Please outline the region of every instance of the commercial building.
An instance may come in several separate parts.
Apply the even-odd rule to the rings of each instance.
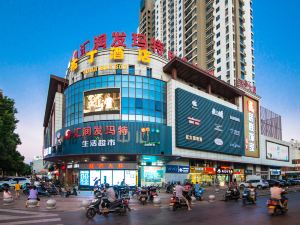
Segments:
[[[160,40],[165,43],[167,48],[175,53],[180,58],[185,57],[190,63],[195,64],[201,68],[208,71],[226,82],[236,86],[241,86],[245,83],[255,89],[255,79],[253,29],[253,21],[252,0],[183,0],[141,0],[141,6],[149,6],[140,8],[140,33],[148,34],[146,32],[152,31],[152,37]]]
[[[157,40],[151,43],[152,52],[147,50],[147,38],[139,34],[132,34],[132,49],[125,45],[126,33],[113,32],[111,48],[107,47],[106,34],[100,35],[94,39],[93,47],[88,40],[80,48],[80,54],[75,50],[64,79],[51,74],[44,120],[44,159],[53,164],[63,181],[70,184],[78,182],[80,189],[90,189],[99,178],[101,183],[117,185],[124,181],[129,185],[147,185],[189,179],[194,181],[211,183],[217,181],[224,184],[234,177],[239,181],[246,179],[246,175],[263,175],[263,171],[267,171],[266,177],[270,177],[270,170],[291,166],[291,159],[289,149],[283,148],[282,152],[269,154],[273,147],[268,147],[267,140],[260,138],[259,96],[242,90],[177,57],[168,60],[163,57],[165,51]]]

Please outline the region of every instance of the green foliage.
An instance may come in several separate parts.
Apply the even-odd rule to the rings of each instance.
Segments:
[[[0,98],[0,169],[6,174],[12,174],[17,172],[18,174],[25,173],[28,168],[24,162],[24,158],[17,150],[17,146],[21,144],[21,141],[18,134],[15,133],[16,128],[18,121],[14,115],[18,112],[14,106],[14,100],[13,100],[5,96]]]

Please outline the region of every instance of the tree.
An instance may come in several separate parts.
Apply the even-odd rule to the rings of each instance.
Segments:
[[[17,150],[17,146],[21,144],[21,141],[18,134],[15,133],[16,128],[18,121],[14,115],[18,112],[14,106],[14,100],[11,99],[5,96],[1,96],[0,99],[0,169],[6,174],[11,174],[22,171],[24,166],[23,165],[24,158]]]

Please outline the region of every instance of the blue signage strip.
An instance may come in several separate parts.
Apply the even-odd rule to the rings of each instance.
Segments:
[[[178,173],[189,173],[190,169],[190,167],[188,166],[179,166],[178,171]]]
[[[175,91],[176,123],[176,146],[183,148],[221,153],[235,155],[245,155],[244,144],[244,120],[243,113],[212,101],[184,90],[177,88]]]
[[[190,172],[190,168],[189,166],[185,166],[171,165],[166,165],[166,173],[188,173]]]
[[[178,165],[166,165],[166,173],[178,173]]]
[[[96,121],[98,122],[92,122],[82,123],[77,125],[64,128],[57,133],[57,145],[51,148],[51,151],[44,157],[52,157],[56,155],[97,154],[119,154],[117,153],[125,154],[170,155],[172,154],[171,147],[171,127],[161,124],[146,122],[138,122],[106,121],[102,122]]]

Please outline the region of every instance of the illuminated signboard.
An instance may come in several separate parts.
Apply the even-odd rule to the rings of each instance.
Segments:
[[[46,158],[57,154],[61,155],[94,154],[114,154],[118,153],[127,154],[148,154],[153,155],[164,154],[168,155],[171,154],[171,127],[161,124],[157,124],[148,122],[138,123],[134,122],[110,121],[91,121],[93,122],[88,122],[63,128],[59,131],[61,134],[61,143],[60,148],[52,149],[51,153],[44,152]],[[95,167],[94,169],[99,169]]]
[[[175,89],[176,135],[176,146],[183,148],[228,154],[237,155],[244,155],[244,132],[243,113],[194,94],[179,88]]]
[[[119,114],[120,112],[120,89],[118,88],[109,88],[107,89],[100,89],[89,91],[84,92],[84,116],[94,115],[101,114]]]
[[[150,59],[151,53],[157,54],[161,56],[167,55],[168,59],[170,60],[176,56],[173,51],[166,51],[165,46],[161,41],[151,37],[150,44],[145,34],[132,33],[131,36],[132,42],[130,47],[137,47],[138,49],[137,61],[144,64],[150,64]],[[99,49],[107,49],[108,46],[107,41],[107,34],[102,34],[94,38],[93,46],[89,40],[84,42],[80,47],[80,51],[76,50],[73,53],[69,67],[69,70],[72,72],[78,70],[78,62],[80,57],[87,56],[90,64],[93,65],[95,57]],[[110,59],[116,61],[122,61],[124,58],[124,49],[127,47],[126,42],[126,38],[127,36],[125,32],[112,32],[112,42],[110,46]],[[84,72],[85,74],[89,70],[94,70],[94,72],[102,69],[98,67],[93,67]],[[187,61],[186,57],[181,60]],[[147,50],[148,46],[150,51]],[[89,52],[88,49],[92,49]]]
[[[249,157],[259,157],[259,141],[258,122],[258,118],[259,120],[258,113],[258,102],[246,96],[244,96],[244,111],[245,131],[245,155]]]
[[[289,161],[289,147],[287,146],[272,142],[268,141],[266,141],[266,158],[272,160],[285,161]]]

